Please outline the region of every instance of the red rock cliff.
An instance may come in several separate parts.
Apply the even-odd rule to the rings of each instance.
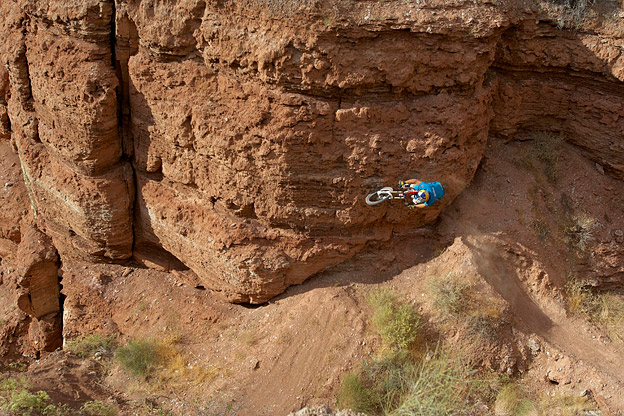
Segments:
[[[488,133],[506,138],[528,129],[561,132],[616,177],[624,177],[624,85],[624,61],[621,16],[613,10],[587,12],[587,22],[580,26],[567,17],[565,8],[549,3],[344,1],[127,1],[7,0],[2,8],[2,61],[8,70],[0,69],[0,140],[10,140],[17,152],[39,227],[51,236],[63,262],[77,257],[97,262],[130,259],[179,261],[195,272],[212,289],[237,302],[263,302],[326,267],[343,261],[371,241],[389,239],[393,232],[431,222],[469,184],[485,150]],[[448,193],[438,206],[416,213],[396,207],[367,207],[362,199],[369,190],[409,177],[441,181]]]

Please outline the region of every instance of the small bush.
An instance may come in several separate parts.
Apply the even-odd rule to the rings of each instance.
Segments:
[[[352,409],[363,413],[374,414],[386,414],[397,407],[407,392],[406,380],[413,374],[414,367],[409,355],[404,351],[378,356],[370,361],[366,361],[358,371],[349,373],[344,377],[338,396],[338,403],[339,407]]]
[[[29,389],[30,387],[30,383],[23,376],[18,379],[12,378],[8,378],[0,381],[0,392],[12,392],[10,391]]]
[[[566,287],[566,303],[570,312],[574,314],[584,314],[589,315],[592,309],[593,295],[586,287],[587,283],[573,278],[574,277],[569,277],[569,281]]]
[[[44,391],[39,391],[34,394],[25,389],[19,388],[11,392],[8,397],[2,397],[2,403],[1,408],[7,411],[11,414],[22,416],[33,416],[37,415],[52,416],[65,416],[69,409],[65,406],[57,406],[50,403],[50,396]]]
[[[118,349],[115,356],[123,370],[145,381],[152,378],[157,382],[164,385],[181,387],[183,381],[187,381],[200,384],[210,381],[223,373],[219,368],[206,369],[200,366],[192,366],[187,359],[179,350],[176,344],[180,341],[177,336],[171,335],[162,340],[146,339],[132,340],[126,345]]]
[[[19,372],[24,372],[27,370],[28,366],[26,363],[16,362],[12,362],[7,365],[7,367],[8,369]]]
[[[470,332],[480,338],[486,340],[495,340],[498,334],[497,330],[500,320],[497,316],[490,315],[478,312],[471,315],[467,318],[467,326]]]
[[[570,218],[564,229],[564,232],[568,238],[568,243],[581,253],[585,252],[589,244],[593,239],[593,230],[598,226],[596,219],[584,213],[583,214],[575,215]]]
[[[471,286],[469,283],[459,280],[453,275],[449,275],[439,278],[434,277],[429,280],[427,284],[426,289],[434,305],[440,310],[445,313],[453,315],[459,314],[469,301],[469,290]]]
[[[420,326],[420,318],[412,306],[398,302],[396,296],[387,290],[380,290],[369,293],[367,299],[373,308],[372,324],[381,336],[384,345],[392,349],[407,349],[411,343],[415,340]]]
[[[483,381],[474,377],[475,371],[464,363],[459,356],[449,352],[439,350],[432,352],[415,364],[410,355],[404,352],[378,357],[370,362],[365,362],[359,371],[348,373],[343,380],[338,395],[338,406],[369,414],[396,416],[410,415],[417,416],[469,414],[477,399],[485,394],[482,388],[484,385]]]
[[[363,383],[358,372],[349,372],[343,377],[337,397],[337,404],[339,408],[350,409],[357,412],[370,413],[375,410],[375,403],[368,388]]]
[[[553,184],[557,182],[560,168],[560,150],[564,140],[562,136],[558,136],[546,131],[538,131],[532,133],[526,138],[527,143],[516,156],[515,161],[517,165],[533,173],[536,179],[545,185],[548,181]]]
[[[117,339],[116,335],[109,335],[107,336],[99,334],[89,334],[80,338],[74,339],[68,342],[64,349],[83,359],[91,358],[98,352],[106,353],[111,351],[117,344]]]
[[[33,415],[42,413],[49,403],[50,399],[49,395],[45,391],[40,391],[35,394],[33,394],[26,390],[14,390],[3,407],[7,411],[16,413],[22,415]]]
[[[106,404],[100,401],[88,401],[80,408],[81,416],[117,416],[117,411],[114,406]]]
[[[428,359],[423,359],[418,367],[414,367],[401,378],[403,385],[400,390],[406,391],[402,396],[398,406],[386,413],[390,416],[398,416],[409,415],[413,416],[448,415],[469,414],[475,403],[475,399],[484,393],[481,391],[483,384],[482,380],[474,378],[475,371],[463,362],[459,356],[449,351],[438,350]]]
[[[544,240],[550,235],[550,231],[548,225],[545,221],[536,219],[533,222],[532,226],[535,233],[538,238],[543,241]]]
[[[557,26],[559,29],[568,28],[576,29],[580,28],[594,2],[593,0],[563,0],[561,3],[562,7],[558,17],[557,18]]]
[[[149,378],[153,373],[157,366],[162,365],[165,359],[162,347],[158,342],[150,339],[131,340],[128,344],[118,349],[116,354],[116,358],[124,370],[140,378],[145,379]]]
[[[534,136],[535,155],[542,164],[543,173],[551,183],[557,183],[560,167],[560,150],[563,143],[563,136],[557,136],[549,132],[537,132]]]

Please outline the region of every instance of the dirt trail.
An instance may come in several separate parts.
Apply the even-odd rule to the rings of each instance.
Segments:
[[[621,386],[624,382],[624,376],[621,365],[622,354],[611,344],[606,344],[594,336],[577,320],[566,316],[562,313],[551,313],[543,309],[529,293],[519,276],[517,270],[510,265],[509,261],[499,254],[500,248],[480,242],[479,246],[466,242],[473,252],[473,260],[479,272],[500,295],[510,303],[516,326],[528,333],[534,333],[548,343],[562,351],[563,355],[570,356],[577,360],[579,365],[586,364],[602,372],[602,381],[609,381],[612,386],[614,382]],[[609,399],[610,405],[620,409],[624,409],[624,392],[619,387]]]

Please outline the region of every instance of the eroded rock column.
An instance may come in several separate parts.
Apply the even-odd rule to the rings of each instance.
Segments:
[[[24,13],[21,32],[13,33],[15,45],[6,58],[9,66],[11,93],[9,104],[12,138],[18,151],[25,180],[35,213],[63,257],[78,257],[96,261],[126,259],[132,255],[132,211],[134,188],[131,166],[123,160],[117,114],[117,81],[112,64],[110,38],[112,11],[112,2],[93,0],[70,5],[59,2],[22,2],[18,5]]]

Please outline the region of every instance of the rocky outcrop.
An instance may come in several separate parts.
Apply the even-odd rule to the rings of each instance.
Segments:
[[[538,22],[526,19],[521,25],[509,29],[502,36],[498,45],[494,68],[498,76],[500,86],[492,104],[496,115],[491,123],[491,134],[513,138],[520,131],[533,130],[556,132],[584,150],[585,154],[605,167],[608,172],[619,178],[624,178],[624,144],[620,132],[624,130],[624,58],[622,54],[624,31],[621,27],[607,34],[608,26],[587,32],[561,30],[548,21]]]
[[[405,20],[395,27],[380,21],[377,27],[344,27],[320,24],[318,13],[304,7],[296,20],[277,22],[253,3],[224,7],[193,2],[177,6],[158,5],[148,14],[142,4],[126,3],[125,11],[136,26],[139,47],[129,61],[131,125],[137,182],[136,244],[161,244],[214,288],[235,301],[262,302],[321,269],[344,260],[372,240],[388,239],[394,226],[399,228],[409,219],[403,211],[387,207],[374,210],[364,205],[362,198],[370,190],[408,176],[439,180],[446,185],[448,198],[437,209],[409,218],[414,225],[429,222],[470,181],[484,148],[491,111],[491,85],[484,75],[494,56],[494,37],[484,39],[466,38],[461,33],[445,38],[442,34],[428,35],[421,25]],[[171,15],[184,16],[186,20],[172,25]],[[173,28],[164,33],[155,28]],[[472,51],[462,57],[461,50]]]
[[[588,13],[588,23],[575,31],[557,28],[560,5],[540,11],[537,4],[453,2],[260,2],[210,2],[195,0],[156,4],[137,0],[88,0],[76,5],[59,0],[12,0],[2,8],[7,17],[2,29],[12,46],[0,49],[3,62],[8,63],[9,94],[6,73],[0,72],[0,93],[9,97],[6,118],[0,101],[1,132],[11,130],[35,213],[64,260],[111,261],[165,257],[167,264],[181,264],[193,270],[207,286],[233,301],[261,303],[326,267],[343,261],[372,241],[389,239],[392,233],[430,223],[469,184],[485,150],[488,134],[510,138],[523,129],[559,132],[620,178],[624,171],[624,148],[618,132],[623,129],[621,31],[616,25],[596,25],[597,17]],[[411,213],[396,206],[368,207],[362,201],[368,191],[407,177],[441,181],[447,196],[431,209]]]
[[[6,287],[15,288],[10,296],[15,298],[14,302],[22,313],[12,314],[9,327],[13,327],[13,334],[1,334],[1,343],[10,343],[16,340],[23,344],[20,348],[21,352],[28,355],[36,356],[41,352],[48,352],[53,351],[62,345],[62,323],[59,276],[58,277],[59,261],[57,252],[48,236],[32,226],[23,224],[21,231],[21,241],[14,252],[3,255],[2,262],[2,282]]]
[[[59,297],[60,288],[58,278],[58,256],[48,236],[33,228],[28,228],[15,256],[18,263],[15,271],[18,276],[17,283],[20,289],[17,305],[29,315],[35,318],[41,318],[49,314],[54,314],[60,312]]]
[[[116,89],[118,82],[111,64],[110,31],[113,4],[91,0],[72,7],[56,2],[9,2],[7,15],[22,24],[18,33],[15,29],[9,34],[13,37],[12,49],[5,52],[3,58],[9,67],[11,90],[8,106],[12,139],[18,151],[26,184],[35,209],[35,215],[40,216],[61,254],[70,258],[76,256],[93,260],[110,259],[125,259],[131,257],[132,237],[131,217],[134,185],[129,163],[123,161],[117,122]]]

